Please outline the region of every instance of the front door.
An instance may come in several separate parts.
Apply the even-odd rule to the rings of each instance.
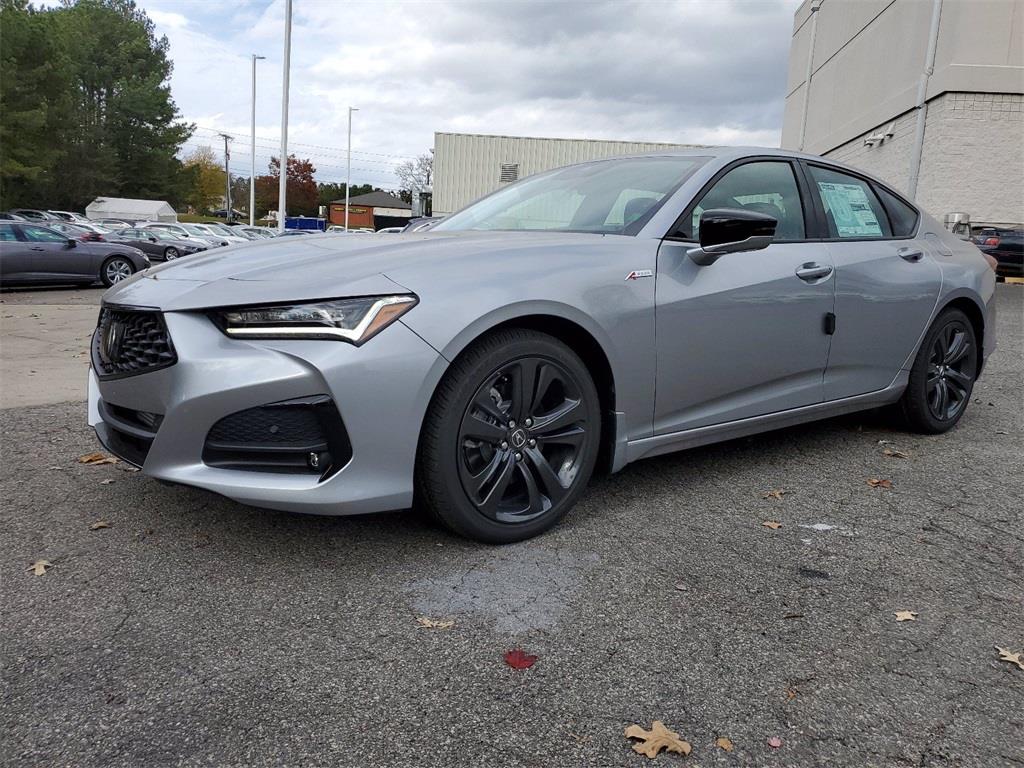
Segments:
[[[88,253],[83,254],[78,247],[69,245],[70,240],[67,236],[50,228],[36,225],[22,225],[21,229],[30,262],[29,270],[33,280],[43,282],[59,282],[65,280],[82,280],[92,272],[92,258]]]
[[[822,380],[829,352],[826,316],[834,310],[834,269],[828,250],[822,243],[806,241],[805,201],[792,161],[783,159],[743,161],[721,175],[686,213],[676,237],[690,242],[664,241],[659,251],[656,293],[656,332],[657,364],[654,433],[665,434],[820,403],[823,398]],[[770,214],[778,221],[775,243],[762,250],[725,255],[709,266],[698,266],[685,253],[699,241],[699,215],[709,208],[739,208]]]

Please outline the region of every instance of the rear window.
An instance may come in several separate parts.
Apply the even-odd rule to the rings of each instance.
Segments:
[[[876,186],[877,193],[889,216],[894,237],[911,237],[917,228],[918,214],[914,208],[897,197],[881,186]]]

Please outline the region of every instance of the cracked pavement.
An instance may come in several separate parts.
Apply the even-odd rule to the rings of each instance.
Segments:
[[[487,547],[452,538],[412,511],[352,518],[318,518],[255,510],[198,490],[166,486],[116,465],[80,466],[75,457],[97,449],[81,402],[8,407],[0,412],[0,490],[3,694],[0,700],[1,763],[14,766],[307,765],[360,766],[646,766],[622,735],[626,725],[660,720],[694,745],[691,756],[660,755],[654,765],[857,766],[1024,766],[1024,671],[999,659],[994,646],[1024,651],[1024,397],[1024,287],[999,285],[999,343],[960,427],[943,436],[914,436],[892,428],[883,413],[860,414],[643,461],[593,484],[578,508],[552,533],[517,546]],[[17,313],[48,315],[47,295],[0,295]],[[502,653],[517,646],[540,658],[532,669],[517,672],[503,664]],[[54,356],[72,356],[80,326],[46,339]],[[61,306],[94,303],[100,292],[79,292],[53,301]],[[456,621],[451,629],[421,629],[418,616]],[[38,558],[54,563],[43,577],[25,570]],[[718,735],[733,740],[731,754],[713,746]],[[891,479],[889,490],[868,487],[868,478]],[[901,609],[918,612],[917,621],[895,622]],[[908,459],[884,457],[885,446],[908,452]],[[49,382],[14,383],[44,393]],[[102,518],[111,527],[90,532],[89,524]],[[773,488],[787,491],[779,500],[762,497]],[[769,735],[783,739],[779,750],[766,746]]]

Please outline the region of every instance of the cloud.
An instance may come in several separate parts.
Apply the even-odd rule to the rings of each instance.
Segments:
[[[294,6],[289,135],[291,151],[313,158],[322,179],[343,179],[348,105],[358,106],[353,129],[353,181],[394,185],[393,164],[431,148],[434,131],[682,142],[778,145],[781,128],[787,57],[796,0],[696,0],[692,2],[455,2],[409,3],[296,0]],[[232,160],[248,168],[250,53],[268,57],[258,65],[257,162],[262,169],[277,149],[280,115],[284,0],[252,0],[236,3],[228,14],[220,4],[171,0],[140,0],[161,33],[169,38],[175,66],[171,90],[185,117],[202,127],[193,142],[216,145],[215,130],[235,132]]]

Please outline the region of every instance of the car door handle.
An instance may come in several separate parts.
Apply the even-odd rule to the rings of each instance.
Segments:
[[[40,246],[34,246],[30,248],[30,250],[37,251],[43,251],[46,249]]]
[[[903,259],[909,262],[919,262],[923,257],[923,252],[920,248],[902,247],[898,249],[897,254]]]
[[[820,265],[812,262],[804,264],[795,271],[796,276],[805,281],[809,282],[828,277],[833,271],[833,267],[829,265]]]

